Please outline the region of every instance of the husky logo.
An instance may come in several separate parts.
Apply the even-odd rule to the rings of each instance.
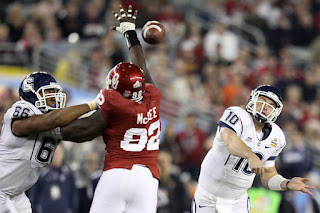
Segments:
[[[140,81],[136,81],[134,85],[133,84],[133,88],[138,88],[142,86],[142,83]]]
[[[34,86],[34,78],[29,76],[30,77],[26,77],[26,78],[23,82],[22,88],[24,92],[28,92],[32,90],[29,88],[32,88],[33,90]]]
[[[119,74],[117,73],[116,72],[111,81],[112,88],[116,90],[119,82],[118,78],[119,80]]]

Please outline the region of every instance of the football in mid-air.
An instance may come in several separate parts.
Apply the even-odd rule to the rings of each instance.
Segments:
[[[154,45],[161,43],[165,37],[165,29],[161,23],[157,21],[149,21],[143,26],[142,31],[142,36],[145,42],[149,44]]]

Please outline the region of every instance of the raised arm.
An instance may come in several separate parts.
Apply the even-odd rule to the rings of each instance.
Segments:
[[[146,66],[145,58],[143,53],[141,45],[137,45],[133,46],[129,49],[130,57],[132,61],[133,64],[135,64],[141,68],[144,72],[146,80],[147,83],[151,83],[154,84],[153,80],[152,79],[149,71]]]
[[[48,113],[40,115],[35,115],[17,120],[13,120],[12,129],[13,133],[18,136],[22,136],[40,132],[47,131],[53,129],[57,127],[63,126],[69,123],[80,116],[90,111],[98,108],[97,104],[97,100],[100,95],[100,93],[94,100],[86,104],[77,105],[60,109],[58,109]]]
[[[75,120],[70,123],[67,125],[62,127],[61,129],[61,133],[63,137],[63,140],[71,141],[76,142],[83,142],[91,140],[95,138],[100,135],[102,130],[106,128],[107,123],[100,109],[98,109],[98,110],[88,117],[80,119]]]
[[[121,5],[120,6],[120,15],[119,14],[113,11],[113,14],[115,18],[119,21],[120,25],[120,26],[116,27],[112,27],[112,29],[117,31],[123,34],[126,39],[129,50],[129,53],[132,63],[136,65],[141,68],[144,72],[146,80],[147,83],[151,83],[154,84],[149,71],[148,70],[146,66],[146,63],[142,48],[136,32],[135,29],[135,23],[138,12],[136,9],[132,15],[132,7],[133,6],[129,5],[127,15]]]

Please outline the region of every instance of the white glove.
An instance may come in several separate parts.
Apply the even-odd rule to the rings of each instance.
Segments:
[[[100,98],[102,94],[102,90],[101,89],[99,93],[96,97],[96,98],[91,101],[92,102],[87,103],[89,107],[91,110],[91,111],[93,110],[97,110],[99,107],[98,103]]]
[[[130,22],[123,22],[119,24],[121,25],[115,28],[118,32],[119,32],[123,34],[127,31],[131,30],[135,30],[135,24]]]
[[[120,17],[119,14],[113,11],[113,14],[116,19],[120,22],[120,26],[111,28],[123,34],[127,31],[134,30],[136,26],[135,23],[138,12],[136,9],[134,12],[134,14],[132,14],[132,7],[133,6],[129,5],[127,15],[125,12],[121,5],[120,6]]]

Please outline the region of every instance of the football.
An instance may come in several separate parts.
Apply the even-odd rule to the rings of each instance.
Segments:
[[[165,29],[161,23],[157,21],[149,21],[143,26],[142,31],[142,36],[145,42],[149,44],[154,45],[161,43],[164,40],[165,36]]]

